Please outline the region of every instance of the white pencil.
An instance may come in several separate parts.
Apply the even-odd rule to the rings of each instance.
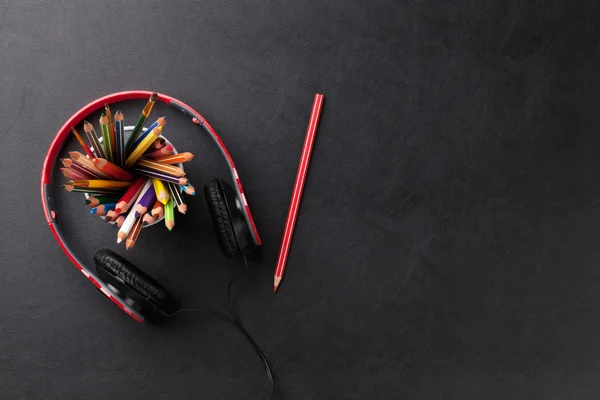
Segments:
[[[133,226],[134,222],[136,221],[136,217],[134,209],[136,204],[140,201],[144,194],[152,184],[151,179],[148,179],[145,183],[136,200],[132,205],[128,214],[123,224],[118,232],[117,237],[117,243],[120,243],[127,238],[128,235]]]

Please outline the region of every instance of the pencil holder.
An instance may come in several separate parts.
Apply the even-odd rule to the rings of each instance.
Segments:
[[[147,228],[155,225],[160,222],[164,222],[164,213],[163,216],[146,225],[142,225],[142,228]],[[178,154],[176,147],[165,137],[162,135],[158,137],[165,140],[165,146],[169,145],[173,146],[172,154]],[[124,129],[127,138],[129,137],[135,126],[125,126]],[[86,200],[92,195],[86,192],[84,196]],[[177,164],[182,170],[186,171],[185,170],[182,163]],[[98,138],[100,144],[104,143],[103,142],[103,137]],[[146,132],[148,128],[144,127],[141,132]],[[178,189],[179,193],[183,193],[180,187],[179,189]],[[106,218],[105,216],[100,216],[104,221]],[[94,148],[93,146],[89,148],[94,152]],[[89,156],[86,157],[89,158]]]
[[[84,194],[90,214],[100,217],[117,228],[117,243],[125,242],[127,251],[135,246],[142,228],[155,225],[163,221],[166,228],[170,231],[175,227],[175,211],[181,214],[186,214],[188,206],[182,194],[195,195],[195,190],[186,176],[183,164],[192,160],[194,156],[191,152],[178,153],[174,146],[163,134],[168,117],[159,117],[149,128],[143,128],[157,97],[155,92],[147,102],[135,126],[125,126],[123,113],[118,111],[113,115],[108,104],[104,104],[104,111],[99,120],[101,136],[97,134],[92,123],[83,119],[83,127],[88,143],[83,138],[77,130],[77,126],[71,126],[71,130],[85,154],[75,151],[69,151],[70,158],[61,159],[63,175],[70,180],[62,186],[66,191]]]

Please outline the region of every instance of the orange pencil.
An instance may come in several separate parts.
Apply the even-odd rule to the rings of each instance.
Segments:
[[[125,181],[134,181],[136,176],[129,172],[113,163],[105,159],[101,158],[97,158],[93,160],[94,165],[101,170],[106,173],[117,179]]]
[[[126,250],[129,250],[134,247],[137,240],[141,231],[142,227],[143,220],[142,217],[138,217],[134,223],[134,224],[129,233],[127,236],[126,243]]]
[[[72,132],[81,146],[85,152],[90,158],[94,158],[95,156],[91,149],[90,148],[85,142],[78,132],[73,128],[72,127]]]
[[[194,157],[193,153],[187,152],[183,152],[185,153],[181,153],[160,158],[154,159],[153,161],[157,163],[165,164],[169,165],[187,162],[191,161]]]

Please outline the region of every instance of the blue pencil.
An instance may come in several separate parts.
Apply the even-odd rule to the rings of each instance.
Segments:
[[[189,185],[179,185],[180,189],[185,193],[189,195],[195,195],[195,190],[194,186],[187,184]]]
[[[116,207],[116,203],[110,203],[108,204],[101,204],[96,207],[92,208],[90,211],[90,213],[95,215],[102,216],[106,215],[107,212],[112,210]]]

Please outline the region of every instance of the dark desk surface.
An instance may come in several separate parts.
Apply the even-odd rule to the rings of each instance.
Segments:
[[[235,330],[208,316],[183,316],[158,326],[136,324],[96,291],[66,259],[45,225],[37,193],[42,162],[54,133],[75,110],[98,96],[126,89],[155,89],[175,96],[200,109],[222,135],[236,161],[265,243],[264,256],[238,291],[237,303],[243,320],[275,367],[278,399],[588,399],[599,397],[600,349],[600,52],[598,47],[600,3],[592,1],[295,1],[289,2],[166,1],[0,1],[0,160],[2,241],[0,245],[0,398],[5,399],[263,399],[267,383],[255,355]],[[203,197],[198,195],[172,234],[158,228],[145,232],[129,257],[190,304],[225,310],[225,283],[241,267],[220,254]],[[272,274],[314,92],[325,93],[326,101],[287,272],[279,294],[272,294]],[[225,177],[220,158],[207,139],[194,137],[174,119],[170,129],[181,147],[198,154],[189,171],[198,189],[215,175]],[[87,260],[102,245],[125,251],[113,242],[113,232],[76,205],[73,217],[79,220],[73,235],[77,252]]]

